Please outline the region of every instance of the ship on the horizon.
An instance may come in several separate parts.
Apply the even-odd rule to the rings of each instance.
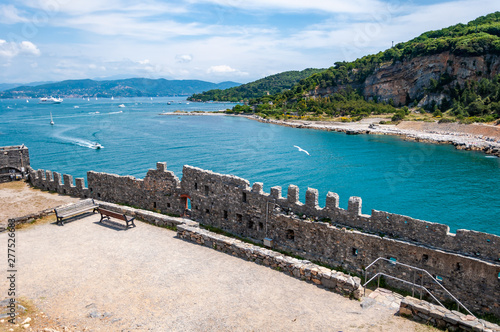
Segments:
[[[62,103],[63,99],[61,98],[55,98],[51,96],[52,97],[46,97],[40,98],[39,103],[42,104],[58,104]]]

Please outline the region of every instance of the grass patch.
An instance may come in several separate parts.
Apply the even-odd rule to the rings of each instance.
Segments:
[[[180,218],[180,215],[179,214],[163,212],[158,212],[161,214],[166,215],[172,217]]]
[[[21,190],[25,188],[26,186],[26,182],[24,181],[12,181],[8,182],[2,183],[0,185],[0,190],[2,189]]]
[[[158,227],[167,229],[177,232],[177,226],[165,225],[155,225]]]
[[[51,223],[56,221],[56,216],[54,215],[49,215],[44,217],[35,219],[29,222],[27,222],[16,225],[15,229],[18,230],[28,229],[32,227],[34,225],[39,225]]]
[[[476,317],[495,324],[500,325],[500,318],[490,313],[486,313],[488,314],[476,314]]]

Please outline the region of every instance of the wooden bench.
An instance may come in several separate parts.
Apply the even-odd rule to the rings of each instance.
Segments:
[[[136,227],[135,223],[134,222],[135,217],[129,218],[124,214],[122,214],[108,210],[105,209],[99,206],[98,210],[101,215],[100,224],[105,218],[110,221],[110,217],[122,220],[126,222],[126,230],[130,227]]]
[[[67,205],[60,207],[54,209],[57,219],[57,224],[64,225],[63,218],[86,212],[92,209],[95,213],[98,207],[94,200],[89,198],[70,205]]]

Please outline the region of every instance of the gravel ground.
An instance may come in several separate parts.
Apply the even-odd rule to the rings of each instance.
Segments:
[[[495,139],[500,140],[500,126],[496,126],[480,124],[471,124],[467,125],[455,123],[441,123],[443,124],[435,123],[412,121],[403,121],[397,126],[399,129],[414,130],[425,132],[448,133],[452,133],[469,135],[490,137]]]
[[[59,331],[302,331],[315,329],[329,331],[426,331],[430,328],[394,315],[397,309],[381,302],[364,309],[358,303],[265,267],[178,239],[175,232],[136,221],[137,227],[126,231],[112,225],[98,224],[99,216],[90,213],[74,219],[62,227],[55,225],[55,216],[49,216],[34,224],[16,230],[16,297],[34,308],[21,316],[23,321],[28,315],[32,319],[28,331],[42,331],[47,327]],[[32,189],[22,181],[0,185],[0,220],[22,216],[78,200],[73,198]],[[0,277],[0,300],[7,297],[7,231],[0,234],[0,256],[5,258],[1,264],[5,277]],[[9,331],[10,324],[0,318],[0,331]],[[24,331],[20,325],[15,330]]]
[[[29,214],[36,213],[43,210],[56,207],[65,204],[78,201],[80,199],[67,196],[60,195],[33,189],[24,181],[14,181],[0,184],[0,224],[6,224],[9,218],[21,217]]]
[[[52,223],[38,224],[16,231],[17,294],[29,299],[52,320],[73,330],[120,331],[298,331],[314,330],[335,331],[424,331],[429,328],[394,315],[396,310],[377,305],[362,310],[358,301],[351,300],[265,267],[178,239],[175,232],[140,222],[133,229],[125,230],[99,224],[99,216],[91,214],[86,217],[78,218],[62,227]],[[0,233],[0,257],[6,257],[7,233]],[[7,281],[2,276],[0,283],[1,289],[7,289]]]

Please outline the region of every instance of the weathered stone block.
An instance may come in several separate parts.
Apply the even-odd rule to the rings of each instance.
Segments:
[[[297,204],[299,201],[299,189],[297,186],[293,185],[289,185],[288,190],[287,199],[288,203],[293,204]]]
[[[71,175],[63,174],[64,186],[67,187],[73,187],[73,177]]]
[[[261,182],[255,182],[252,187],[252,192],[259,194],[263,194],[263,183]]]
[[[460,320],[460,318],[454,314],[452,313],[448,313],[444,315],[443,320],[453,325],[457,325]]]
[[[361,214],[362,206],[362,199],[359,197],[352,196],[354,197],[350,197],[348,203],[348,212],[352,214],[359,215]]]
[[[322,284],[326,287],[330,289],[334,289],[337,285],[337,283],[336,279],[332,279],[322,278]]]
[[[305,205],[308,207],[313,208],[317,208],[318,206],[318,189],[308,188],[306,192],[306,200]]]
[[[399,312],[400,315],[404,315],[411,316],[412,314],[412,310],[408,308],[404,307],[400,307]]]
[[[270,189],[270,196],[276,199],[281,199],[282,197],[282,188],[279,186],[275,186]]]
[[[325,208],[331,210],[338,209],[339,205],[339,196],[337,193],[329,192],[328,192],[326,197],[326,201]]]
[[[156,167],[157,165],[157,170],[161,172],[165,172],[167,169],[167,163],[165,162],[157,162]]]

